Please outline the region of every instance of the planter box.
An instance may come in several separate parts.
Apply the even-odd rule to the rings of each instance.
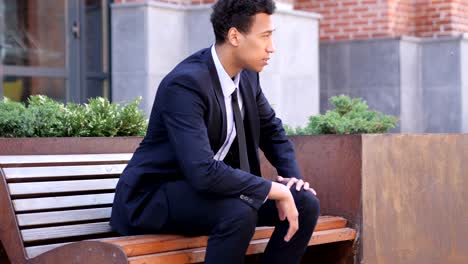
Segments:
[[[354,246],[356,253],[354,263],[385,264],[403,263],[407,264],[434,263],[446,263],[455,264],[468,263],[468,134],[426,134],[422,135],[384,134],[384,135],[314,136],[303,136],[291,137],[296,147],[296,152],[303,174],[316,190],[321,203],[321,213],[346,216],[352,226],[358,230],[359,238]],[[276,175],[272,167],[264,166],[264,171],[271,179]],[[349,257],[341,259],[338,263],[352,263]]]
[[[142,137],[59,137],[57,138],[0,138],[0,155],[20,155],[51,154],[85,154],[108,153],[129,153],[134,151],[141,141]]]

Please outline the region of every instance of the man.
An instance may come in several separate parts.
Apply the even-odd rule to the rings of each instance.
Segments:
[[[292,145],[285,135],[282,125],[260,89],[258,73],[266,66],[274,50],[272,36],[274,29],[271,18],[275,8],[273,0],[220,0],[214,6],[211,18],[217,43],[192,55],[175,67],[163,80],[158,89],[150,118],[147,134],[124,171],[117,186],[111,221],[111,226],[123,235],[154,233],[178,233],[188,235],[209,235],[205,263],[243,263],[244,256],[256,226],[267,225],[276,227],[264,254],[263,263],[298,263],[305,251],[319,215],[319,203],[308,183],[302,181]],[[281,176],[274,182],[260,177],[258,147],[262,150]]]

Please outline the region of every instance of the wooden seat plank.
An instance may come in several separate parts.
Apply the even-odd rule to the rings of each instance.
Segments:
[[[111,233],[112,231],[108,221],[103,222],[84,224],[71,225],[48,227],[28,229],[21,230],[21,232],[24,242],[35,242],[45,240],[78,236],[82,236],[96,234]]]
[[[29,258],[33,258],[43,253],[51,250],[55,248],[63,246],[73,242],[68,242],[70,243],[60,243],[52,244],[37,246],[26,247],[25,249],[26,253]]]
[[[106,208],[98,208],[78,210],[58,211],[39,213],[17,214],[18,225],[21,227],[36,226],[34,225],[54,224],[74,222],[93,220],[106,219],[110,218],[111,212],[111,206]]]
[[[89,154],[55,155],[0,155],[0,167],[4,168],[17,167],[37,167],[42,166],[85,165],[114,164],[127,163],[133,155],[132,153],[116,153],[114,154]]]
[[[170,263],[174,264],[183,263],[194,263],[203,262],[205,257],[206,249],[205,247],[175,251],[153,254],[131,257],[129,257],[129,264],[157,264]],[[354,240],[356,235],[355,229],[347,228],[318,231],[314,232],[308,246],[312,245],[336,242]],[[269,238],[252,240],[247,251],[246,255],[261,253],[265,251]]]
[[[51,179],[55,178],[92,176],[111,175],[120,175],[127,164],[116,164],[114,165],[94,165],[72,166],[41,167],[25,167],[7,168],[3,169],[7,181],[16,180],[34,180],[40,178],[44,178]]]
[[[142,236],[137,236],[113,239],[114,240],[107,240],[106,242],[120,246],[128,256],[133,256],[157,253],[168,251],[179,250],[200,247],[206,247],[208,238],[207,236],[201,236],[193,238],[189,237],[170,235],[146,235]],[[343,228],[346,226],[346,220],[341,217],[333,217],[325,216],[319,218],[315,231]],[[274,228],[272,227],[258,227],[253,237],[254,240],[268,238],[272,235]]]
[[[117,178],[112,178],[110,179],[86,180],[55,181],[40,182],[18,183],[12,183],[8,184],[9,189],[12,196],[23,195],[29,195],[50,194],[59,193],[74,192],[91,191],[112,190],[116,187],[118,180]]]
[[[79,207],[90,206],[94,206],[111,205],[113,201],[115,193],[105,193],[103,194],[73,195],[74,196],[62,196],[39,198],[15,199],[12,201],[16,212],[23,212],[39,210],[63,209]]]

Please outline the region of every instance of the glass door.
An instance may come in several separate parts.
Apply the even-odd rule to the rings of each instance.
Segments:
[[[43,94],[63,102],[84,102],[88,97],[103,96],[109,96],[108,42],[108,5],[107,0],[40,0],[0,0],[0,96],[5,96],[16,101],[25,101],[29,95],[38,94]]]
[[[82,75],[81,78],[81,93],[80,97],[82,102],[88,98],[97,96],[110,97],[109,70],[109,53],[108,10],[108,4],[106,0],[81,0],[80,17],[83,36],[81,40],[81,52],[80,61]]]
[[[67,97],[66,83],[68,74],[66,68],[67,63],[66,14],[66,1],[44,0],[39,1],[29,0],[1,0],[0,5],[0,62],[1,90],[4,96],[16,101],[24,101],[30,94],[44,94],[61,101],[65,101]]]

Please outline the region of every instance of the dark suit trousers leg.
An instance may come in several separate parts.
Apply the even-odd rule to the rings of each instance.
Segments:
[[[245,254],[250,241],[254,233],[257,221],[257,211],[237,197],[227,198],[220,196],[197,193],[186,181],[177,181],[168,183],[163,185],[167,197],[169,214],[168,221],[165,225],[163,232],[183,234],[186,235],[209,235],[207,250],[205,260],[205,264],[239,264],[244,262]]]
[[[299,229],[289,242],[285,242],[284,238],[289,227],[288,220],[280,221],[274,200],[268,200],[258,211],[258,226],[275,226],[275,230],[268,244],[263,257],[263,263],[268,264],[286,264],[298,264],[304,254],[317,222],[320,208],[318,199],[309,191],[295,191],[295,184],[292,189],[292,193],[299,213]]]

